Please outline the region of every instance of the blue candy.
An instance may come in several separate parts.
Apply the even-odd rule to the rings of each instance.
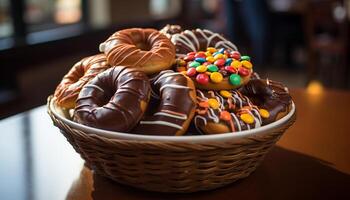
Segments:
[[[201,63],[202,63],[206,62],[206,59],[201,57],[197,57],[199,58],[195,58],[195,61]]]

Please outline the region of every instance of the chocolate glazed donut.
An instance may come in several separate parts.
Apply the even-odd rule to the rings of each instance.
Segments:
[[[188,77],[180,73],[174,72],[170,70],[163,71],[151,80],[152,92],[152,99],[159,104],[158,107],[153,106],[149,106],[150,113],[147,113],[137,126],[132,132],[137,134],[156,135],[183,135],[187,129],[194,115],[196,103],[196,97],[194,84]]]
[[[120,131],[125,132],[131,130],[138,122],[146,109],[149,100],[150,92],[150,87],[148,78],[144,72],[134,68],[127,68],[123,66],[118,66],[107,70],[104,72],[99,74],[87,84],[82,89],[77,100],[74,116],[74,121],[89,126],[114,131]]]
[[[292,99],[289,93],[287,88],[278,82],[266,79],[253,79],[240,89],[241,93],[249,97],[252,102],[260,108],[266,109],[269,113],[269,117],[264,119],[263,120],[263,125],[273,122],[281,118],[286,115],[290,111],[292,103]]]

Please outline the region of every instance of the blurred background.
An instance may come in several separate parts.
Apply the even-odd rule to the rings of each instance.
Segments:
[[[86,56],[98,53],[98,45],[111,34],[117,30],[130,27],[146,27],[161,28],[167,24],[178,24],[190,29],[197,28],[204,28],[221,33],[237,45],[241,53],[250,55],[256,71],[263,77],[281,81],[291,88],[305,88],[311,92],[319,92],[326,88],[349,90],[350,86],[349,63],[349,42],[350,0],[130,0],[126,1],[118,0],[0,0],[0,64],[1,68],[0,79],[0,119],[5,117],[46,103],[47,96],[53,93],[55,88],[63,76],[72,66],[76,62]]]

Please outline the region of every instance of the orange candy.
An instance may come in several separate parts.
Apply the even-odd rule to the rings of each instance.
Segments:
[[[227,111],[224,111],[220,112],[220,119],[224,120],[225,121],[230,121],[231,120],[231,116],[229,112]]]
[[[199,106],[204,108],[208,108],[209,107],[209,103],[206,101],[201,101],[203,102],[199,102]]]

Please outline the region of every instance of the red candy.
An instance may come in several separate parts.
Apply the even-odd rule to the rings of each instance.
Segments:
[[[223,66],[225,64],[226,60],[221,58],[221,59],[216,60],[214,63],[215,65],[219,66]]]
[[[233,58],[237,60],[240,60],[241,55],[240,54],[238,51],[233,51],[231,54],[231,58]]]
[[[195,54],[195,58],[200,58],[198,57],[202,58],[206,58],[206,56],[204,52],[199,52]]]
[[[184,60],[187,62],[194,60],[194,55],[187,55],[185,58],[184,56]]]
[[[196,77],[196,81],[200,84],[201,84],[205,85],[208,84],[209,80],[209,76],[207,74],[203,73],[200,74],[199,73]]]
[[[191,52],[187,53],[187,56],[193,56],[197,53],[195,52]]]
[[[230,66],[225,66],[225,68],[224,69],[230,73],[236,73],[237,71],[234,67]]]
[[[196,75],[197,71],[196,73],[196,68],[192,67],[193,68],[188,68],[187,72],[185,73],[189,76],[193,76]]]
[[[205,63],[201,64],[206,66],[212,64],[209,62],[203,62]]]
[[[239,75],[244,76],[248,76],[250,73],[251,72],[247,69],[246,68],[240,67],[238,70]]]

